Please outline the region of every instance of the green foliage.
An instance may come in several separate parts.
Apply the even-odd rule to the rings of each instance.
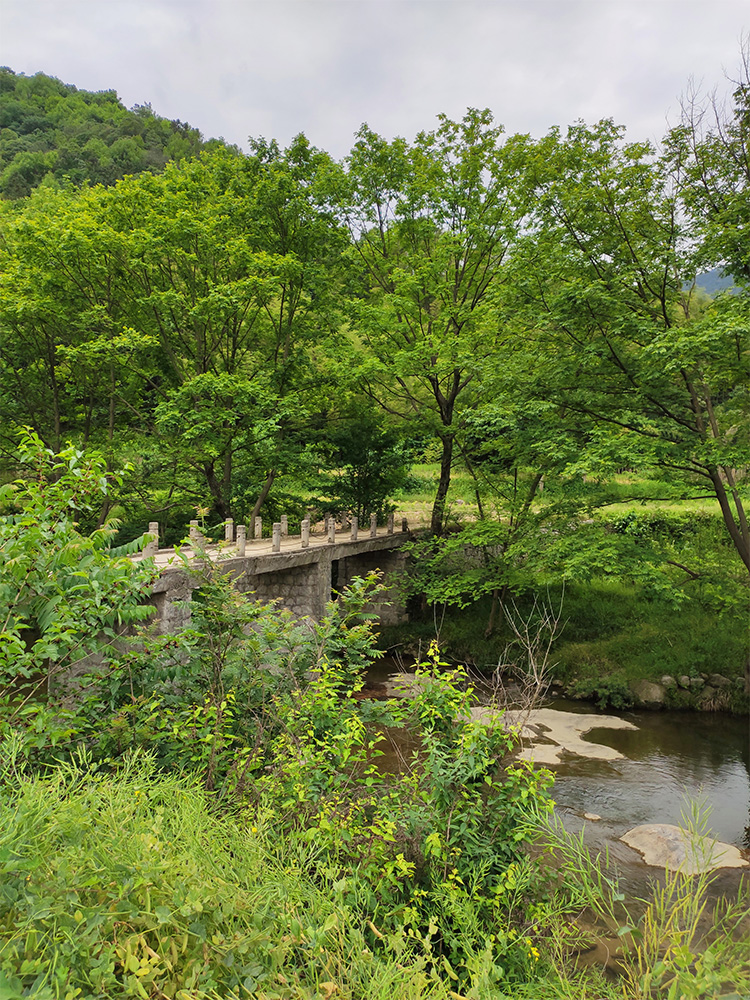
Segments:
[[[204,568],[191,628],[176,636],[152,637],[144,630],[133,646],[89,678],[77,713],[36,711],[31,718],[16,719],[10,733],[14,767],[35,767],[65,758],[75,762],[82,746],[102,766],[100,779],[85,778],[85,789],[144,750],[162,773],[191,775],[225,807],[261,816],[269,836],[293,852],[308,851],[308,873],[321,881],[336,870],[341,900],[349,911],[372,923],[375,944],[402,959],[408,954],[434,978],[448,967],[459,984],[510,982],[529,973],[530,945],[506,924],[507,912],[501,899],[510,866],[518,865],[539,813],[550,806],[545,795],[548,777],[510,762],[514,740],[500,722],[476,723],[470,717],[471,694],[458,674],[444,676],[436,647],[417,679],[420,690],[412,703],[363,704],[357,697],[366,667],[375,654],[371,617],[365,612],[376,579],[355,581],[317,623],[295,623],[287,613],[261,607],[234,591],[229,580],[208,563]],[[161,914],[179,909],[172,900],[147,903],[143,909],[157,920],[134,924],[130,950],[107,952],[102,943],[100,918],[93,921],[93,939],[81,938],[79,951],[68,952],[70,981],[81,983],[94,954],[107,955],[104,972],[141,970],[138,976],[166,975],[159,962],[168,948],[174,968],[185,958],[185,975],[197,986],[203,973],[190,964],[185,934],[212,940],[217,928],[196,917],[207,933],[177,922],[182,945],[177,955],[161,936]],[[393,775],[378,768],[384,726],[407,725],[418,749],[405,771]],[[25,947],[13,973],[49,974],[50,965],[29,963]],[[152,825],[155,849],[169,833],[156,820]],[[464,917],[471,912],[474,932],[465,933]],[[121,919],[135,920],[132,908]]]
[[[207,797],[190,779],[157,773],[149,757],[136,753],[124,760],[114,775],[106,775],[83,759],[46,778],[12,777],[0,790],[0,950],[2,957],[0,988],[7,997],[33,996],[46,1000],[76,996],[86,1000],[102,997],[261,996],[269,1000],[309,1000],[333,994],[379,1000],[395,995],[415,998],[448,997],[416,959],[373,954],[359,914],[344,904],[331,872],[314,881],[306,870],[311,851],[299,851],[287,840],[281,853],[263,814],[218,818]],[[4,766],[12,764],[5,745]]]
[[[748,385],[746,296],[731,296],[703,305],[692,302],[686,284],[696,274],[690,248],[705,237],[700,224],[688,225],[682,209],[679,171],[671,161],[657,158],[648,144],[624,142],[622,129],[605,120],[590,128],[580,123],[561,135],[556,129],[539,145],[537,226],[517,255],[517,302],[537,336],[527,348],[526,371],[534,370],[523,386],[532,398],[555,404],[562,419],[586,434],[586,447],[576,465],[581,472],[600,474],[623,469],[655,469],[671,491],[680,488],[683,497],[712,496],[718,503],[727,535],[746,570],[750,569],[750,545],[744,495]]]
[[[318,676],[320,686],[330,685],[330,713],[319,723],[324,736],[327,721],[339,720],[338,695],[352,699],[367,663],[375,656],[371,617],[364,609],[377,586],[375,575],[353,582],[318,622],[297,621],[288,611],[262,605],[235,590],[232,581],[207,559],[199,573],[200,589],[194,592],[190,627],[175,635],[153,636],[147,630],[140,633],[132,645],[87,679],[84,698],[67,739],[84,740],[99,760],[117,759],[133,748],[148,749],[162,767],[199,774],[205,786],[228,798],[241,798],[274,762],[274,740],[283,729],[290,706],[299,697],[314,698],[309,678]]]
[[[363,414],[346,419],[329,433],[323,444],[333,471],[318,478],[319,487],[333,510],[348,510],[363,526],[373,512],[381,522],[393,507],[391,498],[406,483],[410,461],[409,450],[394,429],[384,426],[371,415]]]
[[[88,655],[106,649],[128,624],[147,618],[151,610],[141,604],[144,587],[154,578],[150,564],[139,566],[125,557],[125,552],[109,548],[116,529],[110,524],[83,535],[78,522],[87,519],[98,497],[107,494],[110,478],[103,461],[71,447],[56,455],[45,448],[39,438],[28,430],[21,437],[17,460],[27,477],[0,490],[4,512],[0,519],[0,548],[4,570],[0,584],[0,683],[4,699],[16,700],[22,692],[45,683],[49,689],[53,677]]]
[[[208,505],[217,519],[250,515],[276,481],[298,470],[308,443],[307,426],[329,399],[331,374],[324,375],[313,355],[321,347],[319,328],[336,328],[335,278],[342,237],[325,203],[329,158],[299,139],[287,151],[241,159],[223,148],[167,167],[162,173],[126,177],[113,188],[37,192],[22,208],[6,212],[2,219],[0,299],[0,413],[9,428],[29,424],[57,451],[67,437],[103,448],[114,466],[130,462],[131,469],[116,498],[126,521],[139,512],[172,524],[186,508]]]
[[[601,709],[613,708],[619,710],[632,707],[634,700],[633,695],[629,688],[627,678],[622,672],[614,671],[602,676],[601,661],[595,664],[597,677],[584,677],[573,682],[567,689],[568,693],[574,697],[594,702]]]
[[[528,192],[523,163],[524,136],[501,141],[502,128],[494,125],[489,110],[469,109],[459,122],[440,115],[437,130],[420,132],[411,144],[399,138],[390,143],[363,125],[347,162],[347,188],[343,190],[341,210],[349,228],[351,272],[359,278],[349,302],[360,355],[357,375],[367,394],[378,400],[386,411],[408,421],[419,435],[428,434],[441,445],[441,473],[431,518],[432,531],[442,531],[456,435],[475,400],[475,388],[489,360],[494,359],[502,337],[488,306],[493,288],[503,280],[505,259],[516,239]]]
[[[0,71],[0,195],[9,199],[23,198],[41,184],[111,184],[125,175],[162,169],[167,161],[195,155],[205,146],[199,131],[182,122],[160,118],[147,104],[126,110],[114,91],[87,92],[41,73],[28,76],[3,67]]]

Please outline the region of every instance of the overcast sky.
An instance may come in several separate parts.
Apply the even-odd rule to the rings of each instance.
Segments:
[[[204,133],[245,146],[248,135],[278,139],[283,144],[301,130],[315,144],[343,157],[362,121],[389,138],[397,134],[411,138],[420,129],[433,127],[438,112],[459,118],[467,106],[489,107],[508,130],[542,135],[551,125],[610,117],[627,126],[630,138],[660,138],[668,119],[674,123],[691,77],[706,89],[729,90],[724,74],[737,70],[741,35],[750,29],[749,0],[412,0],[0,0],[0,63],[27,74],[41,71],[88,90],[115,89],[126,106],[150,102],[157,114],[190,122]]]

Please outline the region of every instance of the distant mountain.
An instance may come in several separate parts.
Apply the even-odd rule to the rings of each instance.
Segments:
[[[701,288],[710,295],[714,295],[719,292],[735,286],[733,275],[725,274],[721,267],[716,267],[710,271],[696,276],[696,285]]]
[[[88,92],[41,73],[25,76],[3,66],[0,70],[0,196],[6,199],[26,197],[31,190],[47,179],[79,185],[85,182],[110,184],[127,174],[161,170],[167,161],[194,155],[207,146],[216,145],[220,140],[204,141],[200,131],[181,121],[165,119],[154,113],[148,104],[127,110],[114,90]]]

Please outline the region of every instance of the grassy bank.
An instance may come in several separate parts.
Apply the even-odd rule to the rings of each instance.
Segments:
[[[411,595],[409,624],[383,630],[381,646],[413,655],[436,635],[448,657],[483,671],[493,671],[500,661],[524,659],[502,610],[492,614],[490,593],[504,593],[504,609],[517,619],[533,620],[535,601],[559,610],[563,628],[552,649],[553,678],[574,697],[587,697],[607,706],[624,707],[634,703],[633,687],[643,680],[663,686],[666,706],[748,711],[744,677],[750,657],[750,591],[746,574],[714,504],[710,499],[678,500],[667,483],[633,474],[618,475],[605,482],[578,482],[575,503],[569,505],[559,483],[537,493],[525,514],[528,524],[520,531],[500,493],[484,502],[482,522],[472,478],[459,468],[454,475],[448,499],[449,531],[440,545],[421,544],[406,585]],[[437,469],[430,465],[415,466],[411,492],[401,498],[400,505],[424,520]]]
[[[746,712],[748,706],[744,690],[744,667],[748,653],[748,627],[741,614],[720,614],[691,601],[678,608],[647,599],[638,587],[602,578],[585,584],[551,585],[542,592],[543,599],[562,611],[563,629],[552,650],[553,676],[572,696],[585,697],[613,707],[626,707],[634,702],[629,684],[642,680],[658,682],[666,675],[693,681],[718,673],[731,681],[731,702],[715,706]],[[501,615],[492,636],[484,636],[492,602],[488,596],[465,608],[433,608],[420,613],[416,606],[410,622],[382,629],[380,640],[381,647],[411,655],[424,648],[437,633],[446,656],[485,673],[493,671],[515,639]],[[667,693],[669,707],[700,707],[700,696],[676,683]],[[514,602],[521,617],[532,614],[534,593],[522,594]]]

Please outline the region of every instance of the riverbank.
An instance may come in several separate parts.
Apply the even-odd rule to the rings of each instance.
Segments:
[[[708,607],[694,600],[677,607],[649,599],[639,589],[610,579],[590,583],[548,587],[543,596],[553,608],[561,607],[562,631],[551,649],[549,677],[557,693],[605,708],[630,708],[723,711],[745,716],[750,710],[745,668],[750,652],[750,630],[744,609],[731,611]],[[481,675],[491,675],[500,663],[516,664],[522,669],[522,656],[511,632],[500,619],[492,635],[486,636],[491,600],[486,597],[465,608],[412,608],[411,621],[381,629],[378,645],[392,656],[418,660],[437,635],[443,655]],[[533,595],[517,597],[515,607],[521,618],[533,615]],[[505,669],[507,680],[512,680],[513,670]]]

